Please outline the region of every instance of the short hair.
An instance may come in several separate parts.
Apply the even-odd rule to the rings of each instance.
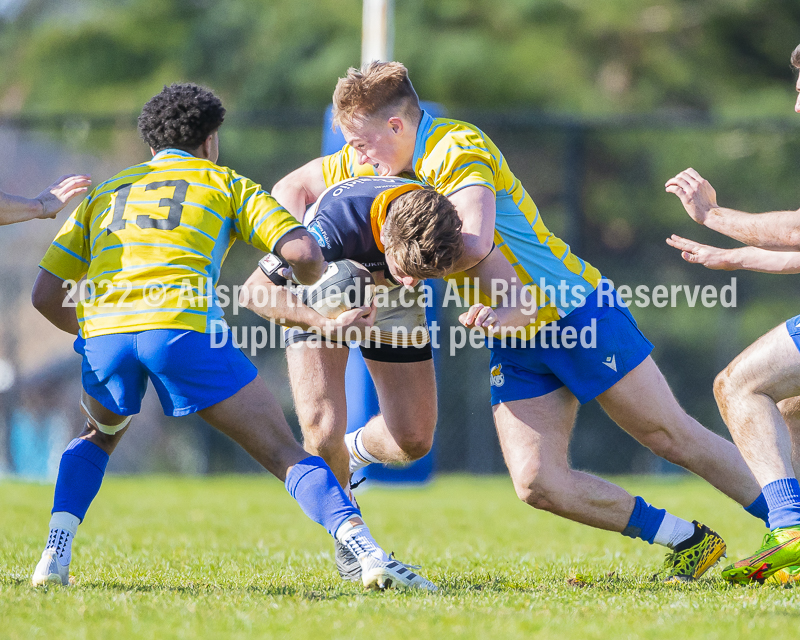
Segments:
[[[161,92],[149,100],[144,106],[138,120],[138,127],[142,138],[155,152],[172,147],[190,151],[196,149],[223,123],[225,112],[220,99],[210,90],[192,83],[166,85]]]
[[[399,196],[390,203],[383,229],[384,252],[392,257],[402,271],[411,277],[420,279],[441,277],[448,273],[463,255],[465,250],[461,229],[462,223],[453,204],[444,196],[431,189],[427,188],[408,192]]]
[[[345,77],[338,80],[333,96],[333,127],[346,125],[390,111],[401,114],[408,118],[416,125],[421,120],[421,109],[418,97],[408,76],[408,71],[404,65],[398,62],[381,62],[373,61],[360,69],[350,68]]]
[[[791,62],[792,66],[796,69],[800,69],[800,45],[798,45],[793,52],[791,56]]]

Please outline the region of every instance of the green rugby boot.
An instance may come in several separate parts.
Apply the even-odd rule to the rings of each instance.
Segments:
[[[666,557],[662,574],[667,574],[663,582],[670,583],[688,582],[697,579],[712,567],[726,554],[726,543],[714,530],[693,520],[695,530],[692,536],[675,547],[671,553]]]
[[[725,568],[722,573],[723,578],[731,582],[743,584],[755,581],[762,582],[782,569],[800,565],[800,526],[777,528],[766,535],[761,547],[756,553]]]

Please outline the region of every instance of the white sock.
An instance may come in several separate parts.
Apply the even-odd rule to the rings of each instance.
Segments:
[[[695,528],[694,524],[671,514],[667,511],[654,539],[654,543],[673,549],[679,544],[686,540],[694,534]]]
[[[78,526],[81,522],[79,518],[67,512],[56,512],[52,514],[49,526],[50,530],[45,550],[50,549],[55,549],[58,561],[61,566],[68,566],[71,559],[71,550],[72,542],[77,531]]]
[[[352,553],[358,558],[368,555],[373,557],[381,561],[388,561],[389,557],[373,538],[367,526],[358,518],[352,518],[340,526],[337,530],[335,536],[337,540],[349,548]]]
[[[345,442],[349,455],[349,469],[351,474],[373,463],[380,463],[381,461],[368,452],[363,443],[363,433],[365,426],[353,432],[345,434]]]

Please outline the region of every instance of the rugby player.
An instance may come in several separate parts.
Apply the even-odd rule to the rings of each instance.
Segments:
[[[33,293],[33,305],[58,328],[76,335],[75,349],[82,357],[82,407],[88,419],[82,433],[69,444],[60,462],[47,544],[32,577],[33,584],[68,584],[72,540],[101,484],[109,457],[140,407],[149,377],[167,415],[180,416],[195,413],[236,441],[272,474],[281,479],[308,517],[322,525],[358,558],[365,587],[380,588],[393,584],[434,589],[433,584],[387,556],[373,540],[358,511],[321,457],[310,455],[296,442],[278,404],[251,363],[234,345],[214,290],[225,255],[236,238],[283,257],[301,283],[314,283],[326,267],[318,244],[297,221],[255,183],[216,163],[219,151],[218,131],[226,112],[215,94],[193,84],[172,84],[145,105],[139,119],[139,131],[153,154],[153,160],[128,168],[95,189],[66,222],[42,260]],[[65,305],[65,281],[77,281],[85,277],[96,295],[79,300],[76,311]],[[369,309],[352,309],[329,323],[335,326],[370,326]]]
[[[800,317],[796,315],[764,335],[737,356],[715,380],[714,393],[721,414],[733,438],[761,488],[769,510],[768,521],[769,532],[756,553],[725,568],[721,575],[731,582],[744,583],[772,578],[783,583],[800,581],[800,438]],[[744,269],[769,273],[800,273],[800,210],[752,214],[718,206],[715,189],[691,167],[666,182],[666,191],[679,197],[690,217],[700,224],[750,246],[726,250],[701,244],[674,235],[666,242],[682,251],[683,259],[713,269]],[[799,45],[791,55],[791,65],[800,71],[800,49]],[[795,111],[800,113],[800,81],[798,77]]]
[[[418,285],[422,279],[444,276],[462,256],[464,249],[459,218],[452,203],[442,195],[416,182],[400,178],[366,177],[345,180],[326,190],[304,216],[305,227],[316,238],[327,261],[353,259],[369,269],[377,286],[375,323],[358,344],[376,388],[382,412],[356,431],[346,435],[347,421],[345,378],[348,348],[334,338],[322,345],[316,332],[306,330],[310,323],[318,323],[317,314],[295,297],[290,305],[278,303],[286,294],[276,292],[263,259],[242,290],[241,303],[260,315],[290,328],[286,334],[288,368],[296,410],[308,451],[326,460],[344,488],[349,491],[351,474],[370,463],[409,462],[423,457],[431,449],[437,417],[436,382],[425,312],[425,297]],[[336,544],[336,563],[342,578],[359,579],[360,566],[344,545]],[[491,262],[505,259],[498,253]]]
[[[27,198],[11,195],[0,191],[0,226],[35,219],[41,219],[54,218],[66,205],[73,197],[86,192],[91,184],[91,178],[86,175],[71,174],[63,176],[43,191],[35,198]]]
[[[444,118],[435,119],[422,110],[403,64],[374,62],[339,79],[334,95],[334,123],[340,126],[347,143],[339,152],[307,163],[278,182],[272,195],[297,216],[328,187],[349,177],[372,175],[413,177],[451,199],[461,219],[466,253],[452,271],[467,270],[489,255],[494,244],[514,267],[520,283],[531,288],[539,304],[537,319],[526,329],[529,340],[523,349],[497,340],[490,349],[493,412],[500,441],[518,496],[530,505],[585,524],[664,545],[671,550],[665,562],[666,579],[689,580],[699,577],[725,553],[724,540],[708,527],[672,516],[610,482],[569,468],[568,444],[579,404],[595,398],[614,421],[654,453],[701,476],[763,520],[767,510],[759,488],[735,446],[699,424],[682,410],[650,355],[653,346],[638,329],[630,313],[598,270],[572,253],[567,244],[549,232],[529,194],[514,176],[501,152],[487,136],[473,125]],[[547,348],[554,336],[578,333],[596,326],[596,343],[589,346]],[[461,274],[450,275],[461,282]]]

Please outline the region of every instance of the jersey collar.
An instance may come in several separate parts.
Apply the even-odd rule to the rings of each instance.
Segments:
[[[423,110],[421,119],[417,129],[417,131],[414,152],[412,162],[412,166],[415,172],[418,163],[424,155],[426,143],[430,133],[434,121],[433,117]]]
[[[385,190],[375,198],[370,209],[370,217],[373,236],[379,251],[385,254],[385,249],[380,237],[380,233],[386,219],[387,210],[390,203],[399,196],[414,190],[423,189],[423,185],[414,182],[410,182],[393,188]]]
[[[176,155],[189,158],[194,158],[195,156],[183,150],[178,149],[174,148],[167,148],[161,150],[153,156],[153,159],[160,159],[168,155]]]

